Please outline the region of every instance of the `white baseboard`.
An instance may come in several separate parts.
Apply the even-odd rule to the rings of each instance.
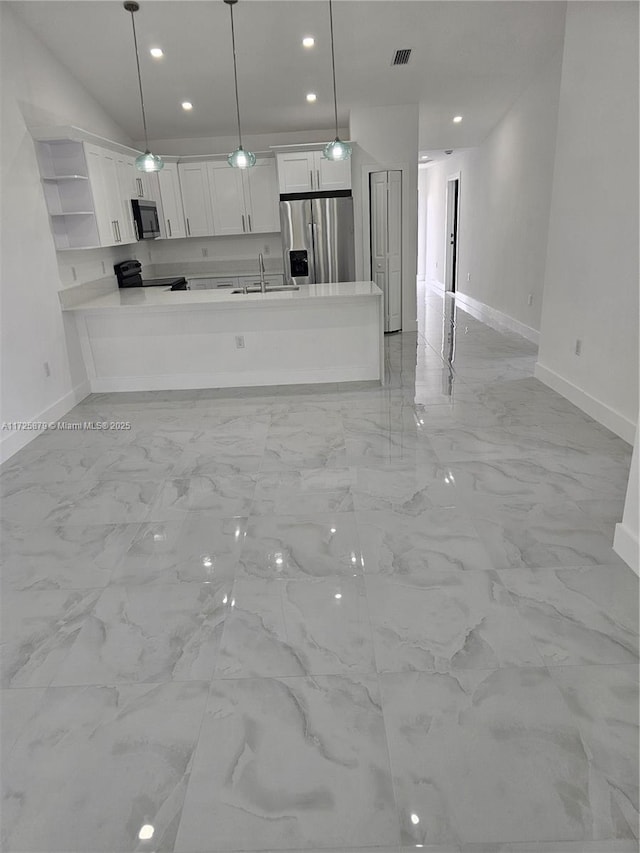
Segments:
[[[593,397],[583,390],[541,363],[537,361],[534,371],[534,376],[546,385],[559,393],[583,411],[627,442],[633,444],[635,438],[636,424],[620,413]]]
[[[477,319],[493,328],[500,330],[507,329],[516,333],[535,344],[539,345],[539,331],[492,307],[461,292],[458,291],[454,293],[456,304],[461,306]]]
[[[444,292],[444,283],[434,279],[427,279],[426,282],[427,286],[435,290],[439,291]]]
[[[84,381],[66,394],[51,406],[30,418],[25,418],[24,421],[29,423],[42,422],[46,423],[58,420],[62,417],[90,393],[89,381]],[[4,462],[41,434],[40,430],[13,430],[11,431],[2,431],[0,439],[0,463]]]
[[[629,566],[636,574],[640,574],[640,543],[636,535],[622,523],[617,523],[615,530],[613,548],[616,552]]]

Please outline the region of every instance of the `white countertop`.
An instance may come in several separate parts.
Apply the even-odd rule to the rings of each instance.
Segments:
[[[184,308],[193,306],[234,307],[245,305],[261,305],[275,307],[283,302],[294,302],[299,305],[314,299],[337,300],[365,297],[382,297],[382,291],[371,281],[355,281],[326,284],[302,285],[298,291],[279,291],[263,293],[235,294],[226,289],[170,291],[162,287],[154,287],[119,289],[100,296],[82,301],[65,309],[67,311],[105,311],[126,309],[128,311],[138,309],[155,308],[166,309],[167,305]]]

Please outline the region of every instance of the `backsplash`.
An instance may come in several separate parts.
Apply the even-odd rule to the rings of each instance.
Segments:
[[[96,282],[112,276],[114,283],[113,264],[124,260],[137,259],[143,266],[143,273],[148,277],[155,274],[192,273],[213,271],[231,273],[240,268],[237,262],[248,261],[240,267],[249,271],[257,264],[258,253],[262,253],[267,271],[282,271],[282,248],[280,234],[268,234],[148,241],[114,247],[58,252],[59,291],[65,291],[87,282]],[[160,272],[155,271],[155,267],[161,267]]]
[[[57,252],[57,260],[59,276],[59,283],[58,290],[65,290],[87,282],[93,282],[111,276],[115,279],[113,268],[115,263],[136,257],[143,264],[151,262],[148,246],[137,243],[119,246],[91,249],[80,249],[73,251]]]
[[[205,264],[209,261],[221,262],[219,261],[256,260],[260,252],[264,255],[265,264],[278,258],[278,265],[282,267],[282,247],[280,233],[269,233],[265,234],[224,236],[201,238],[190,238],[150,241],[151,263],[160,265],[184,262]],[[140,257],[143,264],[148,261]]]

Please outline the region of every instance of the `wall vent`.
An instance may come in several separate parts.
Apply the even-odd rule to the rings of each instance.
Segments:
[[[400,49],[395,52],[395,54],[392,62],[392,66],[407,65],[409,61],[411,54],[411,49]]]

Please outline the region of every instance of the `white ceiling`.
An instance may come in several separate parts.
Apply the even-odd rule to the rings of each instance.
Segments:
[[[334,22],[340,126],[347,126],[351,107],[420,102],[420,149],[427,150],[475,146],[482,141],[536,73],[562,45],[565,3],[551,0],[485,2],[477,0],[334,0]],[[221,0],[141,0],[136,19],[150,138],[161,139],[229,135],[236,133],[229,9]],[[240,105],[244,132],[265,133],[326,128],[333,125],[328,0],[240,0],[234,8],[238,62]],[[12,4],[19,14],[132,139],[142,139],[142,131],[130,18],[119,0],[37,0]],[[411,61],[407,67],[390,67],[393,55],[398,48],[412,48]],[[301,38],[308,33],[316,37],[316,47],[308,51],[301,46]],[[159,45],[166,53],[162,60],[152,60],[148,50]],[[194,111],[185,114],[180,105],[184,99],[194,102]],[[305,95],[311,90],[318,94],[317,104],[306,104]],[[456,113],[465,117],[457,126],[451,120]]]

